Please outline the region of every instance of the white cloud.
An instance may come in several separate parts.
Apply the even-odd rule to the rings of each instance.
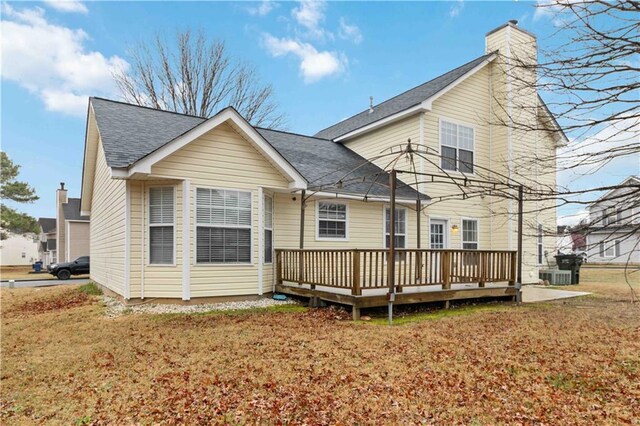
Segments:
[[[450,6],[449,12],[449,16],[452,18],[456,18],[461,12],[464,8],[464,0],[457,0],[455,3]]]
[[[556,27],[560,26],[564,21],[556,16],[572,4],[581,3],[585,0],[536,0],[535,11],[533,18],[534,22],[542,18],[553,18],[553,22]]]
[[[129,66],[127,62],[118,56],[105,57],[101,52],[87,50],[84,45],[90,36],[81,29],[73,29],[49,23],[46,19],[44,10],[37,7],[17,10],[5,3],[2,7],[3,14],[2,25],[1,49],[3,53],[2,79],[14,82],[40,97],[48,110],[82,116],[86,114],[87,96],[92,95],[111,96],[117,92],[111,73],[117,69],[125,69]]]
[[[271,12],[275,8],[279,6],[278,3],[268,0],[262,0],[257,6],[253,7],[248,7],[247,10],[251,15],[258,16],[265,16]]]
[[[354,24],[349,24],[344,17],[340,17],[340,27],[338,33],[339,37],[346,40],[351,40],[354,44],[359,44],[363,41],[363,37],[361,32],[358,26]]]
[[[86,6],[80,1],[74,0],[44,0],[45,4],[52,8],[62,12],[87,14],[88,10]]]
[[[301,42],[297,40],[285,38],[278,38],[266,33],[263,36],[263,43],[271,55],[275,57],[281,57],[290,54],[295,55],[300,61],[300,71],[306,83],[311,83],[332,75],[340,74],[345,69],[347,62],[345,57],[335,52],[323,51],[318,51],[315,47],[308,43]]]
[[[322,25],[325,19],[326,1],[301,0],[298,8],[294,8],[291,13],[296,22],[306,30],[306,36],[316,39],[321,40],[327,36],[332,37],[332,34],[326,32]]]

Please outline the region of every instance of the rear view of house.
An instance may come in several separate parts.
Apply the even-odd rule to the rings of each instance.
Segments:
[[[516,176],[514,157],[532,151],[551,155],[562,140],[542,100],[533,92],[523,100],[533,107],[530,119],[547,123],[549,131],[514,132],[492,122],[500,111],[496,99],[506,99],[515,83],[504,76],[505,57],[520,49],[535,54],[536,38],[509,22],[486,35],[487,52],[460,67],[310,136],[253,127],[231,107],[207,119],[91,97],[89,105],[80,211],[91,218],[91,276],[94,281],[129,300],[149,297],[186,299],[256,295],[287,290],[286,281],[311,290],[324,286],[356,295],[364,286],[381,287],[390,264],[395,262],[407,285],[443,285],[473,283],[488,295],[514,295],[517,203],[492,196],[446,199],[452,187],[438,181],[414,183],[415,177],[398,174],[395,211],[391,212],[388,158],[398,146],[416,146],[438,153],[436,161],[416,157],[412,164],[418,173],[443,173],[463,180],[477,176],[479,170],[494,170],[496,174]],[[546,263],[545,253],[554,247],[555,210],[552,204],[536,210],[529,208],[525,222],[532,228],[523,244],[523,282],[537,282],[537,267]],[[518,174],[532,184],[555,186],[555,171],[518,168]],[[399,252],[392,263],[385,254],[392,233]],[[499,280],[511,286],[492,290],[484,284]],[[437,264],[440,272],[428,271]]]

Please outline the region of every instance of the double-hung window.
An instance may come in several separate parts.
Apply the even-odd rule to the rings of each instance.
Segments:
[[[441,121],[441,130],[440,134],[441,146],[441,167],[443,170],[456,171],[464,173],[474,173],[474,128],[445,121]]]
[[[605,226],[615,224],[618,215],[615,207],[607,207],[603,212],[603,225]]]
[[[462,248],[465,249],[478,250],[478,221],[474,219],[462,219]]]
[[[243,191],[196,188],[196,263],[251,263],[251,193]]]
[[[600,257],[616,257],[620,256],[620,241],[618,240],[612,241],[600,242]]]
[[[170,186],[165,186],[161,187],[151,187],[149,190],[149,264],[174,264],[174,227],[175,205],[174,187]]]
[[[273,198],[269,196],[265,196],[264,199],[264,263],[272,263],[273,259]]]
[[[543,228],[542,224],[538,224],[537,231],[537,264],[542,266],[543,262]]]
[[[320,239],[347,239],[347,204],[323,201],[318,201],[317,230],[317,237]]]
[[[406,209],[402,208],[396,208],[395,213],[395,241],[394,248],[406,248]],[[390,217],[391,209],[387,207],[385,210],[385,248],[389,248],[390,242]]]

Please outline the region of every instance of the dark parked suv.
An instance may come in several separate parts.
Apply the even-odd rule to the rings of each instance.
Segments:
[[[90,256],[83,256],[71,262],[59,263],[52,264],[47,267],[49,273],[55,276],[59,279],[64,280],[69,279],[72,275],[76,275],[87,274],[90,272]]]

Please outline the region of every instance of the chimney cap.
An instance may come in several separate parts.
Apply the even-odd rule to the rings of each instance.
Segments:
[[[487,37],[494,33],[503,29],[506,27],[511,27],[525,34],[526,34],[534,39],[537,39],[536,35],[518,26],[518,21],[514,19],[513,19],[501,25],[486,33],[485,37]]]
[[[60,190],[65,190],[65,184],[64,182],[60,182]]]
[[[518,20],[514,19],[510,20],[508,22],[513,25],[517,25],[516,26],[518,25]]]

